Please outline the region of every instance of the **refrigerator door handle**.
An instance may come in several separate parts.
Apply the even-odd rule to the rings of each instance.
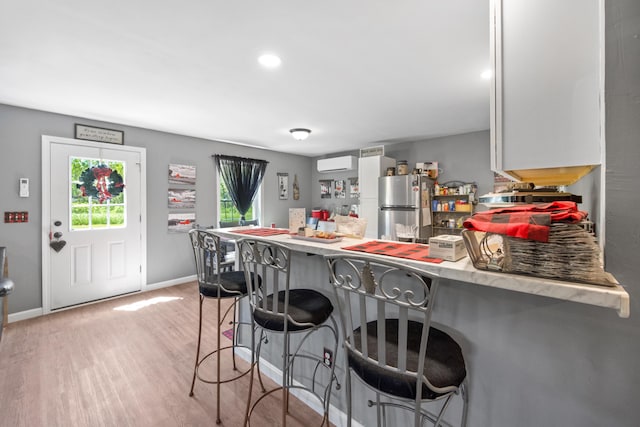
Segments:
[[[412,211],[416,209],[416,207],[412,206],[382,206],[381,205],[380,210],[385,211],[392,211],[390,210],[399,211]]]

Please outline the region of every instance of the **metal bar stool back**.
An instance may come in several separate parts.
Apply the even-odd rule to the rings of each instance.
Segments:
[[[460,346],[450,335],[430,324],[438,288],[439,277],[394,261],[381,260],[373,256],[340,254],[324,256],[329,269],[330,281],[336,293],[346,356],[347,426],[351,425],[352,408],[351,371],[366,385],[375,392],[375,401],[369,400],[369,406],[376,406],[377,426],[386,425],[386,409],[390,407],[406,409],[407,414],[395,413],[396,424],[402,415],[412,420],[411,425],[419,427],[428,420],[433,426],[450,425],[442,420],[453,396],[461,393],[463,406],[460,425],[466,425],[467,402],[466,387],[466,367]]]
[[[291,251],[286,245],[249,238],[244,238],[237,241],[239,256],[246,274],[250,299],[250,310],[256,326],[269,333],[282,335],[284,348],[282,352],[282,385],[259,397],[251,406],[251,391],[250,389],[245,424],[250,424],[252,410],[265,398],[278,391],[282,391],[282,425],[286,427],[290,390],[297,389],[310,393],[320,401],[324,410],[322,424],[328,423],[328,414],[332,385],[335,379],[334,364],[328,366],[323,363],[320,351],[308,352],[305,347],[316,346],[316,341],[307,340],[311,333],[321,330],[329,331],[330,344],[335,356],[338,344],[337,325],[332,316],[333,306],[328,298],[316,290],[301,288],[290,288]],[[294,364],[298,359],[306,372],[314,372],[305,384],[294,381]],[[259,359],[262,339],[256,345],[254,333],[251,346],[257,350],[253,354]],[[291,338],[293,334],[299,334],[303,337],[294,345]],[[254,277],[262,277],[262,288],[256,287]],[[325,374],[316,375],[325,369]]]
[[[229,266],[224,262],[220,236],[211,231],[202,229],[193,229],[189,233],[194,255],[199,292],[199,316],[198,337],[195,362],[191,387],[189,395],[193,397],[196,378],[206,383],[216,384],[216,423],[221,423],[220,408],[220,385],[237,379],[252,371],[252,365],[247,369],[228,378],[221,378],[221,351],[230,349],[233,365],[233,370],[237,371],[235,355],[235,349],[238,345],[237,327],[242,324],[236,321],[236,304],[240,298],[247,296],[247,288],[244,271],[227,271]],[[204,356],[200,357],[203,316],[203,303],[205,299],[215,299],[217,303],[216,344],[215,349]],[[223,322],[232,313],[232,338],[231,345],[221,346]],[[214,379],[203,378],[200,371],[204,362],[216,355],[215,375]],[[220,300],[232,298],[233,302],[224,312]],[[259,288],[260,280],[257,276],[256,283]],[[253,324],[249,323],[249,327],[254,330]]]

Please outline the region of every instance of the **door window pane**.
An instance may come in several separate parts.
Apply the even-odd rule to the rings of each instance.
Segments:
[[[70,157],[70,210],[71,218],[70,222],[72,230],[84,230],[122,228],[126,226],[126,217],[125,162],[100,159]]]

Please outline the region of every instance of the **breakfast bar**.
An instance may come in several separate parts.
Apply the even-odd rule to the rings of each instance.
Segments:
[[[568,393],[588,385],[588,378],[572,375],[569,367],[590,350],[583,345],[571,346],[572,336],[588,335],[591,323],[615,318],[611,309],[620,317],[629,317],[629,295],[621,285],[606,287],[479,270],[466,257],[458,261],[425,262],[402,258],[403,263],[440,276],[439,298],[434,309],[434,322],[459,342],[468,364],[470,406],[468,425],[473,425],[474,408],[484,408],[499,417],[502,412],[490,403],[498,394],[502,401],[518,402],[519,390],[508,391],[514,382],[543,381],[553,383],[557,393]],[[297,238],[284,230],[279,234],[261,236],[247,227],[214,230],[222,237],[234,240],[245,237],[276,242],[287,245],[292,251],[291,267],[292,283],[314,288],[334,300],[326,266],[321,255],[351,252],[345,248],[373,241],[346,237],[330,241]],[[375,411],[367,407],[367,400],[372,398],[363,386],[356,381],[353,396],[360,396],[353,400],[354,414],[366,414],[364,419],[354,419],[362,425],[375,425]],[[331,420],[335,425],[344,425],[344,389],[333,389]],[[268,372],[270,364],[277,366],[280,355],[277,343],[272,351],[268,348],[263,349],[262,358],[265,363],[261,368]],[[447,413],[448,422],[458,425],[461,403],[454,399]],[[335,359],[337,377],[342,381],[345,363],[343,351],[339,349]],[[401,412],[394,420],[400,423],[409,423]],[[246,319],[246,305],[241,305],[240,315]],[[488,386],[492,389],[491,395],[483,392]],[[384,260],[387,256],[367,254]],[[308,404],[314,408],[314,402],[310,400]]]
[[[442,278],[479,286],[496,288],[558,299],[567,301],[598,306],[615,310],[621,318],[629,318],[629,295],[620,284],[609,287],[553,280],[523,275],[508,274],[479,270],[475,268],[469,258],[465,258],[455,262],[444,261],[440,263],[423,262],[407,259],[402,261],[410,265],[438,275]],[[258,237],[272,240],[285,244],[293,250],[309,254],[322,255],[344,251],[343,248],[375,240],[373,239],[359,239],[344,237],[339,241],[333,242],[320,239],[298,239],[287,233]],[[222,236],[232,239],[236,239],[245,235],[233,231],[242,229],[230,229],[226,228],[215,230]]]

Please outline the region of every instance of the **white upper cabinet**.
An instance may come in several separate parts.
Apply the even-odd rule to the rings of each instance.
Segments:
[[[495,73],[492,87],[491,148],[491,168],[496,171],[511,171],[512,176],[526,180],[527,169],[562,168],[554,172],[561,175],[565,172],[584,169],[587,173],[594,165],[602,164],[604,137],[604,109],[602,103],[604,99],[604,38],[603,34],[604,10],[603,0],[493,0],[491,33],[492,57]]]

